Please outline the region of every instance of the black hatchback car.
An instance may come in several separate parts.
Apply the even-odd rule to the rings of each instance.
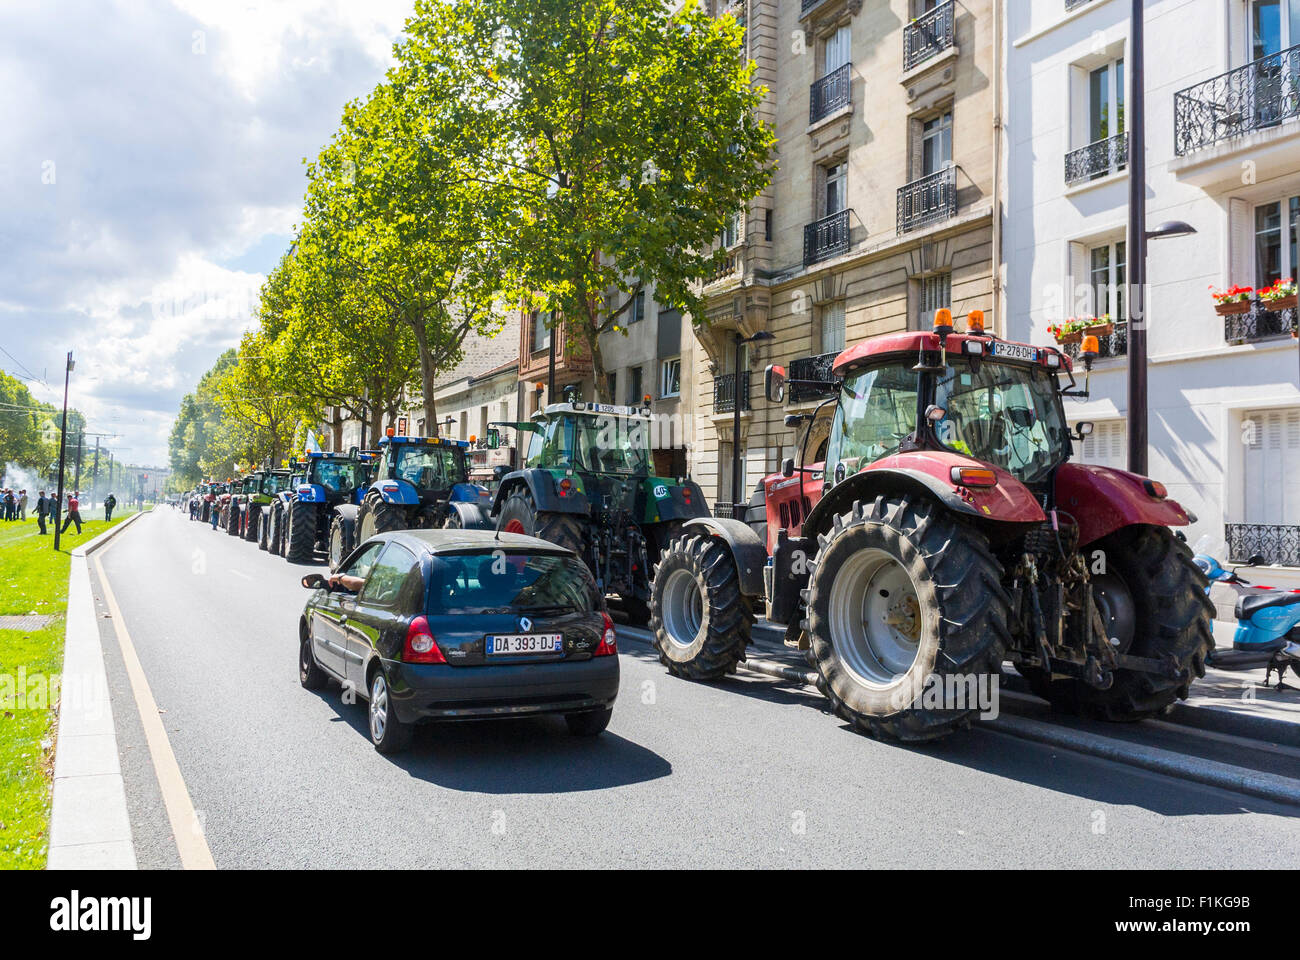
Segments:
[[[408,746],[414,724],[428,720],[474,719],[547,713],[562,713],[573,735],[595,736],[607,727],[620,682],[615,630],[587,566],[568,549],[523,535],[468,530],[405,530],[376,535],[357,547],[329,578],[313,573],[301,581],[313,591],[300,620],[300,681],[306,689],[319,689],[330,677],[351,686],[368,701],[370,736],[383,754]]]

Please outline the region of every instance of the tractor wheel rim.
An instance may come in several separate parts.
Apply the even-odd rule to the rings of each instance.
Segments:
[[[330,546],[330,563],[331,569],[335,569],[341,560],[342,546],[342,542],[341,531],[337,529],[331,533]]]
[[[699,585],[691,571],[679,569],[669,574],[662,587],[661,614],[665,632],[673,645],[682,648],[689,648],[696,642],[703,620],[703,596]]]
[[[388,697],[386,685],[382,674],[376,674],[371,689],[370,708],[369,712],[372,737],[377,741],[382,740],[386,726],[388,707]]]
[[[918,657],[925,621],[913,580],[896,558],[881,549],[866,549],[850,557],[834,578],[829,599],[831,643],[840,661],[861,682],[868,686],[887,687],[911,669]]]
[[[511,518],[505,525],[504,532],[515,534],[526,534],[525,528],[520,520]]]

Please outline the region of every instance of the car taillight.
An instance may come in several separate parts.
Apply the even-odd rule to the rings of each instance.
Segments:
[[[604,624],[602,638],[593,655],[595,657],[617,655],[615,627],[608,614],[602,613]]]
[[[412,620],[407,632],[403,653],[403,661],[409,663],[436,663],[443,664],[447,663],[430,630],[427,620],[424,616],[418,616]]]

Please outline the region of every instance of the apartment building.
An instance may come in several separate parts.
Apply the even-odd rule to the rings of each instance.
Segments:
[[[1150,240],[1146,315],[1149,359],[1149,469],[1199,520],[1189,535],[1193,542],[1206,533],[1225,542],[1231,559],[1241,561],[1259,553],[1279,567],[1260,580],[1300,585],[1300,543],[1300,392],[1297,388],[1296,310],[1253,300],[1247,313],[1219,316],[1208,288],[1241,285],[1260,290],[1282,277],[1296,278],[1300,224],[1300,0],[1151,0],[1146,5],[1147,229],[1175,220],[1190,223],[1195,236]],[[1073,316],[1109,316],[1117,323],[1093,372],[1089,402],[1069,404],[1070,419],[1097,422],[1082,459],[1122,467],[1126,460],[1128,313],[1125,302],[1128,181],[1129,4],[1118,0],[1038,0],[1007,5],[1005,258],[1008,331],[1012,337],[1049,341],[1048,325]]]
[[[812,399],[795,393],[790,406],[770,406],[761,395],[762,370],[770,362],[784,363],[794,379],[828,379],[831,359],[847,345],[866,337],[929,325],[936,308],[983,309],[995,328],[1002,324],[995,280],[998,190],[995,109],[1001,67],[995,55],[1000,6],[992,0],[734,0],[715,4],[715,14],[734,14],[745,23],[747,52],[757,65],[756,81],[770,90],[760,110],[778,135],[777,168],[770,188],[738,215],[720,242],[727,250],[726,266],[704,286],[708,315],[696,331],[701,352],[696,370],[694,476],[725,511],[730,499],[733,453],[738,443],[745,496],[792,451],[796,437],[782,422],[789,411],[813,409]],[[739,438],[733,426],[735,404],[742,408]],[[773,339],[742,344],[763,331]]]

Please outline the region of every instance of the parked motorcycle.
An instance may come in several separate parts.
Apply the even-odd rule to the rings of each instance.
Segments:
[[[1208,666],[1229,671],[1245,671],[1265,667],[1265,685],[1269,685],[1274,671],[1278,674],[1277,689],[1284,689],[1283,678],[1288,667],[1300,678],[1300,591],[1289,591],[1256,585],[1238,575],[1237,570],[1266,562],[1261,556],[1252,557],[1244,564],[1228,572],[1215,557],[1217,546],[1210,537],[1203,537],[1194,548],[1194,561],[1212,582],[1228,584],[1238,594],[1234,614],[1238,622],[1232,651],[1212,651],[1206,661]]]

